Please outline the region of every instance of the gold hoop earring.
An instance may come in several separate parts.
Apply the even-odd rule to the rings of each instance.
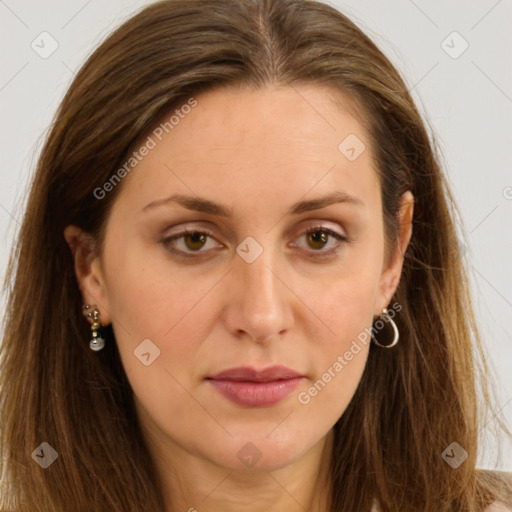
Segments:
[[[83,305],[84,314],[91,322],[91,338],[89,344],[90,349],[94,351],[99,351],[103,349],[105,345],[105,341],[103,337],[98,333],[102,326],[99,320],[99,311],[95,305],[93,311],[88,311],[94,306],[88,305]]]
[[[382,314],[379,316],[384,317],[384,321],[380,319],[375,322],[375,327],[372,326],[372,333],[371,337],[374,344],[380,347],[385,348],[391,348],[395,346],[398,342],[399,338],[399,332],[396,324],[393,319],[389,316],[387,308],[384,308]],[[385,344],[381,343],[375,338],[374,333],[380,330],[384,327],[385,323],[389,323],[393,330],[393,338],[391,342]],[[383,325],[378,326],[379,323]]]

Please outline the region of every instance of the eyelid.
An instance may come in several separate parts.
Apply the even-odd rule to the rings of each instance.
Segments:
[[[201,226],[196,227],[185,226],[187,227],[182,228],[174,233],[171,233],[165,236],[166,239],[173,238],[178,238],[181,236],[188,234],[195,234],[197,233],[202,234],[206,234],[211,237],[215,238],[211,230],[208,229]]]
[[[345,233],[341,232],[341,233],[332,227],[322,224],[315,224],[310,226],[300,229],[293,234],[294,237],[303,236],[304,234],[308,234],[312,232],[318,232],[316,231],[326,232],[336,237],[344,238],[348,239],[348,237]]]

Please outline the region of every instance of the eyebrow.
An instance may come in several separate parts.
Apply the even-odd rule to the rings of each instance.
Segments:
[[[205,213],[227,218],[232,217],[233,213],[232,209],[208,199],[195,196],[189,196],[181,194],[174,194],[169,197],[153,201],[145,206],[141,211],[146,211],[156,207],[176,203],[189,210]],[[360,199],[347,193],[341,191],[337,191],[326,196],[310,200],[305,200],[297,202],[290,207],[289,213],[295,215],[324,208],[332,204],[345,203],[365,207],[364,202]]]

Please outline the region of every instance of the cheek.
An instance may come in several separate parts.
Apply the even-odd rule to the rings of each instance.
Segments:
[[[315,417],[320,425],[333,425],[345,411],[358,386],[365,367],[370,347],[373,295],[374,284],[371,280],[364,282],[357,279],[357,286],[347,282],[342,287],[339,282],[336,291],[325,296],[319,310],[329,312],[326,322],[332,332],[318,337],[309,337],[308,353],[312,355],[310,382],[298,393],[297,400],[308,412],[311,417]]]
[[[196,403],[191,397],[189,390],[199,367],[198,360],[205,360],[202,345],[211,330],[213,314],[212,302],[219,299],[213,294],[208,294],[213,285],[209,278],[191,279],[163,273],[163,269],[153,266],[139,266],[134,258],[128,258],[115,269],[117,278],[112,281],[112,294],[115,298],[112,307],[114,331],[123,367],[139,405],[158,424],[169,428],[176,418],[188,418]]]
[[[108,277],[108,294],[114,332],[124,368],[136,393],[140,391],[150,397],[160,388],[169,384],[170,373],[179,379],[182,372],[194,367],[194,356],[211,328],[211,318],[213,314],[212,302],[215,298],[211,291],[218,278],[192,271],[181,271],[167,262],[164,257],[153,258],[149,265],[147,249],[120,244],[111,245],[105,261],[105,273]]]
[[[314,355],[314,363],[311,368],[314,376],[310,385],[298,398],[299,402],[308,407],[321,417],[336,421],[346,408],[357,388],[366,364],[371,340],[370,336],[373,314],[373,307],[378,277],[378,265],[366,260],[365,265],[355,264],[345,272],[320,294],[311,287],[305,294],[309,299],[312,310],[322,312],[321,318],[326,328],[321,329],[322,335],[314,335],[312,329],[309,333],[309,352]]]
[[[331,277],[330,282],[324,281],[323,293],[310,284],[304,294],[312,310],[320,312],[319,316],[327,328],[323,329],[324,335],[321,340],[330,355],[334,352],[346,350],[350,344],[372,321],[378,281],[378,271],[375,265],[369,263],[365,265],[347,266],[340,275]]]
[[[187,321],[190,314],[195,310],[196,306],[206,298],[215,283],[216,277],[207,272],[201,272],[193,267],[181,268],[167,259],[163,249],[153,247],[149,248],[140,244],[112,246],[106,264],[106,273],[109,277],[107,286],[113,322],[119,324],[121,339],[130,338],[134,340],[141,338],[165,338],[183,321]]]
[[[371,308],[368,304],[368,297],[352,296],[349,303],[341,302],[337,312],[336,319],[331,325],[336,334],[318,340],[312,352],[317,358],[313,373],[314,377],[311,387],[307,389],[303,404],[310,399],[319,401],[319,410],[331,410],[337,418],[342,414],[352,397],[358,385],[366,364],[371,339],[370,335],[372,314]]]
[[[332,425],[342,416],[353,396],[359,384],[366,362],[370,345],[362,343],[350,344],[347,350],[332,355],[317,376],[308,387],[300,391],[297,397],[298,402],[309,410],[310,414],[320,420],[320,424]]]

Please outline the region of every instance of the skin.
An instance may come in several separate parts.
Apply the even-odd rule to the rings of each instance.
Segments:
[[[198,104],[138,165],[123,181],[107,223],[105,245],[99,255],[78,227],[69,225],[63,233],[74,255],[77,278],[85,303],[98,305],[102,325],[112,324],[122,361],[135,395],[137,412],[164,489],[167,511],[318,511],[327,509],[328,467],[333,427],[353,396],[365,366],[369,345],[361,344],[361,351],[306,405],[298,400],[337,360],[391,300],[400,279],[404,253],[412,232],[413,197],[409,191],[403,196],[400,212],[400,240],[390,258],[385,258],[382,204],[368,135],[353,115],[348,98],[341,98],[347,108],[334,104],[328,90],[318,86],[303,86],[299,88],[271,87],[259,91],[240,88],[221,89],[197,96]],[[259,369],[278,363],[306,375],[297,389],[283,401],[270,407],[245,407],[233,404],[214,389],[204,378],[234,366],[252,366]],[[233,210],[230,218],[190,211],[175,202],[141,211],[149,203],[177,193],[204,197]],[[296,215],[287,212],[294,203],[324,196],[336,190],[358,197],[365,205],[340,203]],[[161,239],[180,232],[184,227],[212,233],[203,244],[186,237],[167,244],[193,255],[189,258],[174,255]],[[349,161],[337,148],[347,134],[355,134],[367,147],[354,161]],[[133,353],[143,339],[151,339],[161,354],[147,367]],[[249,264],[235,250],[250,235],[264,251]],[[350,238],[350,244],[331,237],[307,237],[305,230],[320,225]],[[249,468],[237,454],[249,442],[262,458]],[[339,249],[326,258],[313,257],[334,247]]]

